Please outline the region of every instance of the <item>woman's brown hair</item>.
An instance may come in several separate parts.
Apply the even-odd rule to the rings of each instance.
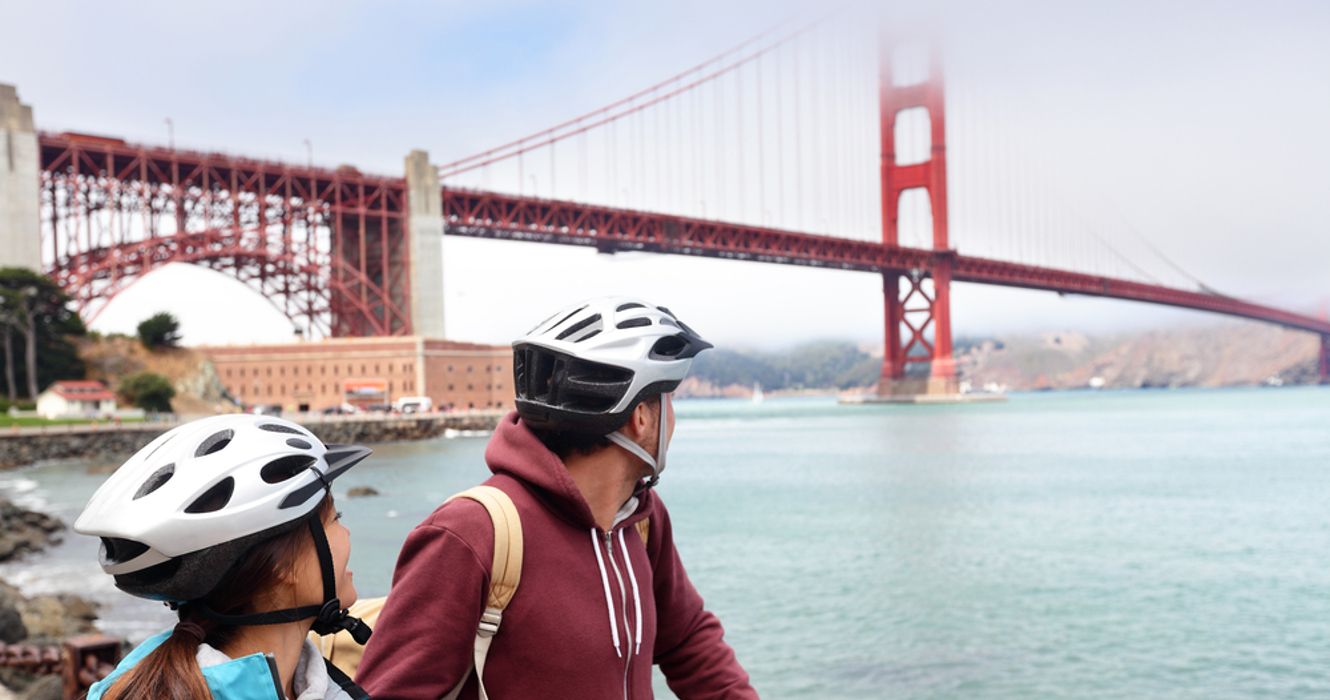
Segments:
[[[208,700],[212,698],[197,661],[197,654],[201,641],[190,632],[176,629],[167,639],[111,685],[103,696],[104,700]],[[256,612],[252,606],[279,585],[282,576],[289,573],[303,554],[314,546],[308,528],[300,526],[255,546],[223,579],[212,593],[202,601],[213,610],[224,615],[235,615]],[[202,629],[205,642],[220,649],[234,638],[239,628],[220,624],[194,611],[186,604],[180,607],[180,623],[192,623]],[[318,518],[326,525],[335,515],[331,496],[327,495],[316,510]]]

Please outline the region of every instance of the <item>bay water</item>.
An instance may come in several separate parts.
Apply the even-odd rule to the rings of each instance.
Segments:
[[[842,406],[826,398],[680,402],[670,463],[659,488],[671,511],[677,542],[687,569],[765,698],[1101,698],[1330,697],[1330,387],[1071,393],[1014,395],[1006,403],[926,406]],[[372,485],[381,496],[338,500],[353,535],[352,567],[362,596],[386,593],[398,549],[408,531],[448,496],[485,478],[485,435],[376,446],[375,455],[338,482],[337,490]],[[63,544],[39,556],[0,566],[0,576],[31,593],[73,591],[103,603],[103,629],[137,639],[170,625],[173,616],[165,608],[119,594],[96,566],[96,541],[68,533]],[[105,474],[93,473],[107,460],[82,460],[0,473],[0,494],[72,521]]]

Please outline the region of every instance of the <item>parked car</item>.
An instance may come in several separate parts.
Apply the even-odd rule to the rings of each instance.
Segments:
[[[408,397],[401,397],[394,402],[393,407],[395,411],[403,414],[420,413],[429,412],[433,410],[432,398],[425,396],[410,396]]]
[[[373,404],[369,404],[365,407],[365,411],[371,413],[389,413],[393,412],[393,408],[391,405],[383,403],[377,403]]]
[[[257,404],[250,407],[248,412],[258,415],[266,415],[278,417],[282,416],[282,408],[280,405],[272,404],[269,405]]]
[[[355,407],[348,404],[341,404],[343,405],[330,406],[323,408],[321,412],[324,415],[348,415],[357,413],[358,411]]]

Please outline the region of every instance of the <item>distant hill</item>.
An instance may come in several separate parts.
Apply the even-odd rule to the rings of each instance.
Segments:
[[[1299,384],[1316,381],[1317,339],[1313,335],[1252,322],[1232,322],[1219,325],[1089,337],[1070,330],[997,338],[960,338],[954,344],[960,378],[977,388],[992,384],[1012,391],[1085,388],[1093,384],[1108,388],[1135,388],[1255,385],[1265,383]],[[880,347],[866,349],[849,342],[818,340],[781,352],[708,351],[698,357],[689,380],[679,388],[682,396],[747,396],[756,383],[766,392],[832,392],[875,385],[881,369]]]
[[[1052,332],[973,344],[965,353],[957,353],[959,369],[976,386],[993,383],[1015,390],[1070,389],[1088,387],[1092,382],[1107,388],[1206,387],[1256,385],[1268,382],[1290,384],[1315,382],[1318,341],[1314,335],[1253,322],[1231,322],[1218,325],[1093,337],[1074,332]]]
[[[880,374],[881,358],[872,356],[852,343],[836,341],[818,341],[800,345],[790,350],[778,352],[742,352],[720,349],[701,354],[694,363],[689,382],[679,390],[682,395],[702,396],[747,395],[756,383],[766,392],[784,392],[841,390],[874,384]]]

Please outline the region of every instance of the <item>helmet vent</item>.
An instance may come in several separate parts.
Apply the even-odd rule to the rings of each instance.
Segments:
[[[644,304],[634,302],[630,302],[621,305],[616,308],[616,312],[622,312],[630,309],[639,308],[647,308]]]
[[[619,322],[616,327],[619,329],[624,329],[649,326],[651,325],[651,320],[646,317],[635,317]]]
[[[652,347],[651,354],[654,357],[674,358],[681,354],[687,345],[687,341],[679,335],[661,337]]]
[[[171,433],[167,433],[166,438],[159,443],[151,452],[144,456],[145,461],[150,458],[165,445],[173,439],[175,435]]]
[[[234,436],[234,431],[230,429],[226,429],[213,434],[203,441],[198,447],[195,452],[195,457],[201,457],[213,454],[220,451],[226,447]]]
[[[260,475],[263,481],[269,484],[277,484],[288,480],[305,471],[315,464],[316,459],[305,455],[289,455],[275,459],[261,468]]]
[[[123,538],[101,537],[104,554],[105,562],[118,564],[131,560],[148,551],[149,546],[140,542]]]
[[[601,320],[601,314],[594,314],[570,326],[561,332],[556,336],[556,340],[562,340],[594,324],[598,324]]]
[[[305,433],[292,427],[286,425],[271,423],[259,425],[259,429],[270,432],[300,435],[304,435]]]
[[[312,444],[300,438],[290,438],[286,440],[286,444],[289,446],[300,449],[312,449]]]
[[[167,482],[173,476],[175,465],[171,463],[155,471],[140,487],[131,500],[136,500],[154,492]]]
[[[550,326],[550,330],[558,327],[578,313],[585,309],[586,305],[584,305],[566,315],[557,322]]]
[[[184,509],[186,513],[197,514],[215,512],[224,508],[229,502],[234,490],[235,481],[233,477],[227,477],[210,488]]]

